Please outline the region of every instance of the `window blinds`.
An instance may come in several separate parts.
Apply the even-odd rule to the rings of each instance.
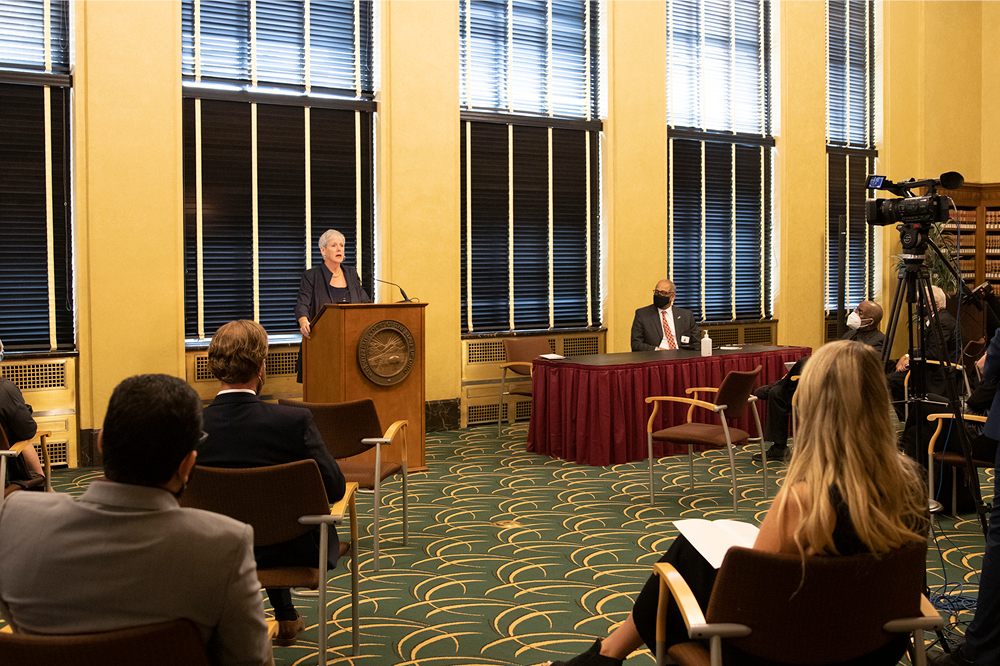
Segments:
[[[460,5],[462,136],[462,333],[467,334],[600,326],[599,121],[592,120],[599,115],[599,3],[508,0],[462,0]]]
[[[770,23],[768,2],[749,0],[703,0],[699,2],[667,3],[667,62],[669,250],[669,276],[676,284],[678,305],[692,309],[700,320],[768,319],[772,313],[772,150],[770,107]]]

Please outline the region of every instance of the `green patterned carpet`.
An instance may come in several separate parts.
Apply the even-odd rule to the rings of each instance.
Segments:
[[[427,472],[410,474],[410,546],[401,546],[401,483],[397,478],[386,482],[383,501],[392,507],[383,523],[382,569],[375,574],[371,551],[371,494],[359,496],[361,540],[361,657],[351,657],[350,574],[344,563],[330,576],[328,605],[333,619],[328,658],[332,664],[459,666],[534,664],[575,655],[624,619],[652,566],[677,533],[671,522],[680,517],[733,517],[728,482],[728,456],[712,450],[696,463],[696,492],[686,493],[687,457],[663,458],[656,465],[657,506],[648,505],[648,467],[644,462],[596,469],[525,452],[526,423],[507,427],[500,438],[490,426],[427,435]],[[946,583],[965,586],[950,590],[975,597],[984,541],[973,515],[959,520],[939,518],[928,558],[928,580],[933,589]],[[760,522],[768,506],[761,489],[761,466],[750,461],[751,450],[741,450],[736,457],[740,477],[741,519]],[[302,598],[295,602],[308,624],[297,646],[274,649],[277,665],[316,664],[316,602]],[[68,470],[54,474],[57,490],[77,494],[101,473],[96,470]],[[770,498],[782,480],[785,465],[771,462]],[[652,664],[653,658],[644,650],[625,662],[629,665]],[[972,615],[964,610],[957,617],[964,624]]]

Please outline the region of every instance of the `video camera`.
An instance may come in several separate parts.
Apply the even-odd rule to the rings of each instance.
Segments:
[[[902,198],[896,199],[866,199],[866,222],[871,225],[883,226],[891,224],[913,224],[919,228],[922,224],[949,221],[949,197],[936,195],[936,189],[940,186],[946,189],[959,189],[964,183],[964,177],[956,172],[946,172],[938,179],[915,180],[911,179],[896,184],[881,175],[869,175],[866,182],[867,189],[880,189],[888,191]],[[918,187],[928,187],[928,194],[918,197],[913,195],[911,190]]]

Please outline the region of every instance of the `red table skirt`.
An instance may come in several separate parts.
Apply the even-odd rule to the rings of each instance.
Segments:
[[[645,404],[644,399],[650,396],[671,396],[690,397],[683,392],[687,387],[718,387],[727,373],[733,370],[748,371],[762,365],[758,386],[778,381],[785,373],[784,362],[795,361],[812,353],[808,347],[781,347],[763,351],[613,365],[590,365],[539,359],[534,362],[532,412],[527,443],[527,451],[596,466],[640,461],[648,459],[646,424],[653,406]],[[685,422],[688,406],[677,403],[661,403],[653,431]],[[742,418],[729,421],[731,425],[757,436],[752,413],[748,410]],[[658,457],[686,452],[686,448],[654,441],[654,455]],[[718,415],[696,407],[693,421],[719,424]],[[700,398],[714,403],[714,394],[702,393]],[[760,403],[758,409],[763,426],[765,415]]]

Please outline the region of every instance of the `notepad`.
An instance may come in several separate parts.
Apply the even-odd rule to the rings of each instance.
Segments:
[[[752,548],[759,532],[759,528],[755,525],[739,521],[724,519],[714,521],[703,519],[683,519],[673,523],[683,535],[714,568],[720,568],[726,552],[732,546],[739,546]]]
[[[557,360],[564,359],[564,356],[557,354],[551,353],[549,354],[543,354],[539,357],[549,360]]]

